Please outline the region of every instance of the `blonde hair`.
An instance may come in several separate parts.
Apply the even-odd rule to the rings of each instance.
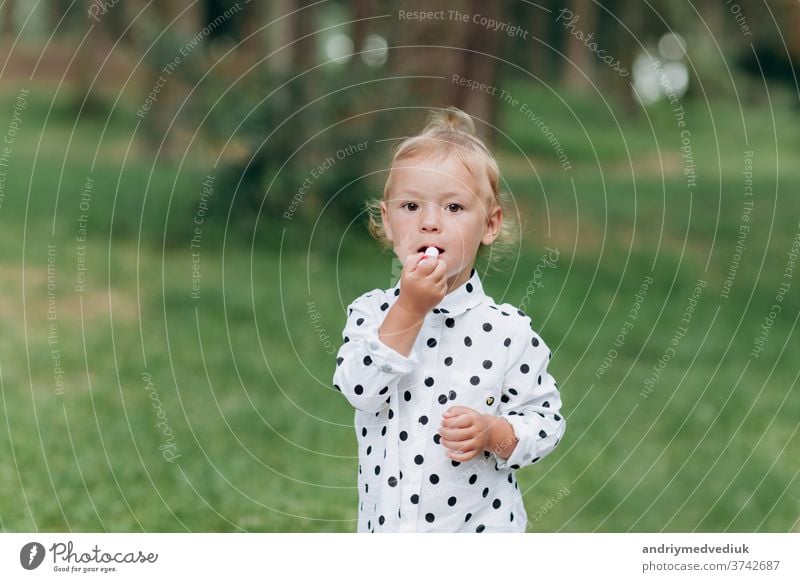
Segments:
[[[490,263],[494,263],[502,257],[510,252],[516,237],[516,222],[512,217],[512,206],[507,194],[501,190],[499,168],[495,158],[483,142],[476,134],[473,120],[468,114],[454,107],[444,109],[431,111],[426,125],[420,133],[406,138],[395,149],[389,168],[390,172],[385,185],[382,199],[370,199],[366,204],[369,220],[368,224],[369,232],[386,248],[392,249],[392,244],[387,237],[383,224],[380,208],[381,200],[387,200],[391,184],[391,169],[399,160],[423,157],[432,157],[439,160],[454,154],[474,177],[480,180],[480,174],[475,171],[474,166],[482,167],[492,191],[494,203],[503,209],[503,220],[500,232],[491,246]],[[485,252],[486,246],[482,244],[479,250],[479,256]]]

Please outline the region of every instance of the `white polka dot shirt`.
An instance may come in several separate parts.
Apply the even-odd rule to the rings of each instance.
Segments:
[[[555,448],[565,431],[565,420],[560,414],[561,399],[556,383],[547,371],[551,351],[531,327],[529,317],[509,304],[498,305],[485,293],[474,269],[469,281],[446,296],[440,304],[427,315],[409,357],[404,357],[381,342],[377,330],[399,294],[399,285],[389,290],[372,290],[350,304],[333,382],[356,410],[354,422],[359,452],[358,484],[359,500],[357,532],[525,532],[528,518],[513,470],[536,463]],[[464,463],[448,459],[438,433],[443,412],[456,404],[508,420],[518,441],[508,460],[487,451]]]

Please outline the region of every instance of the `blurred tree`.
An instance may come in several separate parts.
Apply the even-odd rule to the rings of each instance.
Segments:
[[[2,22],[1,26],[3,35],[9,37],[16,37],[16,34],[14,22],[14,17],[16,5],[16,0],[7,0],[2,7]]]
[[[501,48],[501,41],[509,37],[501,32],[492,30],[487,26],[478,26],[472,25],[468,27],[463,50],[459,52],[460,62],[455,70],[461,77],[494,87],[497,81],[498,58]],[[485,91],[473,90],[459,84],[451,83],[448,103],[460,108],[488,124],[495,125],[498,96]],[[479,14],[496,22],[505,22],[504,8],[505,4],[498,2],[485,3],[480,0],[472,0],[470,4],[470,14]],[[490,142],[496,133],[490,127],[479,124],[478,131]],[[447,76],[448,71],[442,71]]]
[[[569,0],[568,8],[572,15],[568,18],[563,18],[560,22],[564,27],[566,55],[567,59],[563,62],[562,77],[563,81],[568,88],[575,90],[586,90],[591,88],[594,77],[595,55],[589,51],[581,36],[592,34],[597,37],[597,9],[593,0]],[[564,16],[571,15],[565,11]]]

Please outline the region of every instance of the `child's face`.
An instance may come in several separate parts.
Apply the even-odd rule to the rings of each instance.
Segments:
[[[467,281],[481,243],[490,245],[498,235],[502,221],[502,209],[495,201],[488,179],[483,171],[476,172],[480,178],[476,178],[457,157],[449,156],[442,160],[424,157],[401,160],[391,168],[390,176],[391,184],[385,200],[380,204],[384,228],[397,256],[401,260],[430,246],[438,247],[440,259],[447,263],[448,289],[452,290]]]

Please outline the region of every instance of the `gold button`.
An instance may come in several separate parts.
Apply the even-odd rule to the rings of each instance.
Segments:
[[[487,406],[488,405],[492,405],[494,401],[494,397],[490,396],[489,396],[486,401]]]

